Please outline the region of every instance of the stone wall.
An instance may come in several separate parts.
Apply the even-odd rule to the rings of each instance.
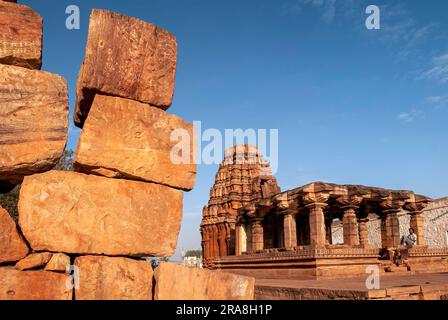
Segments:
[[[182,218],[183,192],[194,188],[196,170],[193,125],[165,111],[172,103],[177,56],[177,43],[174,35],[148,22],[105,10],[94,9],[91,14],[85,59],[79,74],[74,122],[82,129],[74,159],[74,172],[51,170],[62,155],[67,140],[68,122],[68,94],[65,78],[39,70],[42,48],[39,36],[42,32],[42,18],[28,7],[0,1],[0,192],[5,192],[21,182],[18,207],[18,226],[11,218],[9,213],[0,206],[0,300],[92,300],[211,299],[254,299],[254,279],[221,272],[190,268],[164,262],[154,270],[148,260],[154,257],[169,257],[175,252]],[[187,146],[172,139],[174,132],[181,133],[183,139],[190,138]],[[19,46],[30,50],[15,50]],[[10,32],[18,28],[24,32]]]
[[[424,233],[425,245],[434,248],[444,248],[448,247],[448,197],[444,198],[438,199],[428,205],[423,214],[424,216]],[[381,223],[378,216],[374,214],[369,216],[368,229],[368,235],[369,243],[375,247],[381,247],[381,231],[380,227]],[[339,220],[335,220],[332,227],[332,236],[333,244],[339,244],[343,243],[343,233],[342,224]],[[407,235],[410,224],[410,216],[404,211],[399,214],[400,228],[400,236]]]

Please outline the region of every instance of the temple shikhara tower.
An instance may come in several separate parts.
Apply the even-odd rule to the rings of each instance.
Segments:
[[[221,164],[217,173],[215,182],[210,192],[210,199],[208,205],[203,210],[203,219],[201,225],[202,243],[204,260],[206,264],[214,258],[222,256],[232,256],[240,249],[235,246],[236,242],[237,232],[236,226],[238,215],[238,209],[250,204],[271,196],[280,192],[280,190],[275,179],[272,175],[269,165],[266,160],[259,156],[257,148],[246,145],[238,145],[226,151],[225,158]]]
[[[330,183],[316,182],[290,190],[281,192],[274,177],[270,173],[269,166],[254,147],[240,145],[228,150],[216,176],[215,182],[211,190],[209,204],[204,208],[201,228],[205,267],[264,278],[314,279],[333,277],[364,275],[368,266],[376,266],[383,272],[429,272],[448,271],[448,249],[445,240],[441,240],[447,231],[442,230],[446,222],[441,211],[443,199],[436,201],[408,190],[394,190],[356,185],[339,185]],[[415,230],[417,241],[413,246],[401,245],[401,237],[407,235],[410,227]]]

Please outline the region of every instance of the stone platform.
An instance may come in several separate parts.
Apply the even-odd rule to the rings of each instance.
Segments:
[[[227,272],[253,276],[259,279],[301,279],[314,280],[323,278],[348,277],[365,274],[365,271],[368,266],[376,265],[380,267],[378,249],[366,248],[314,248],[309,246],[305,246],[289,250],[264,250],[260,252],[235,256],[229,256],[214,258],[210,264],[211,268],[215,267]]]
[[[448,299],[448,273],[435,273],[431,274],[392,275],[382,274],[380,280],[380,289],[376,290],[367,290],[365,283],[368,276],[338,279],[314,280],[304,280],[256,279],[256,283],[255,296],[257,300],[444,300]]]

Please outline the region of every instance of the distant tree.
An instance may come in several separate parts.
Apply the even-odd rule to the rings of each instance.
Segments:
[[[0,205],[7,210],[15,221],[17,222],[18,216],[18,208],[19,194],[21,185],[18,185],[9,192],[4,194],[0,193]],[[59,161],[53,170],[73,171],[73,160],[74,152],[71,150],[65,150]]]
[[[190,250],[186,251],[185,256],[186,257],[194,257],[201,258],[202,256],[202,250],[198,249],[199,250]]]
[[[69,149],[64,151],[59,161],[53,169],[53,170],[72,171],[73,169],[74,151]]]

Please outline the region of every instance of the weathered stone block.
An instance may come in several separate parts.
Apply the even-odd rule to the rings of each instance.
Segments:
[[[17,228],[15,223],[6,210],[0,207],[0,263],[10,262],[14,262],[19,260],[25,257],[28,253],[28,248],[24,241],[18,232]]]
[[[75,291],[76,300],[152,300],[152,279],[153,273],[151,265],[145,261],[139,261],[127,258],[117,257],[91,256],[83,256],[75,259],[75,269],[80,275],[74,279],[79,278],[79,287]]]
[[[254,287],[255,279],[251,277],[247,277],[219,271],[213,271],[204,269],[190,268],[173,263],[166,263],[162,262],[155,270],[155,287],[154,300],[254,300]]]
[[[16,2],[14,1],[0,1],[0,63],[18,66],[33,69],[40,69],[42,62],[42,17],[27,6],[7,2]]]
[[[43,268],[50,260],[52,256],[52,253],[48,252],[42,252],[40,253],[33,253],[21,260],[15,265],[15,268],[22,271],[36,268],[41,267]]]
[[[82,131],[76,152],[74,165],[76,171],[101,175],[109,177],[140,180],[158,183],[190,191],[194,186],[194,182],[196,171],[196,164],[194,154],[194,145],[193,126],[175,115],[171,115],[162,110],[131,100],[120,98],[96,95],[91,109]],[[171,153],[180,142],[179,136],[171,139],[171,135],[177,132],[186,134],[190,141],[181,151],[186,163],[172,163],[177,159],[171,159]]]
[[[175,37],[168,32],[156,26],[138,19],[104,10],[94,9],[91,14],[87,45],[84,61],[79,74],[77,86],[77,99],[74,117],[74,121],[77,126],[82,127],[96,93],[132,99],[165,109],[171,105],[174,92],[174,88],[177,58],[177,45]]]
[[[21,182],[24,176],[49,170],[56,165],[62,154],[66,144],[68,128],[68,97],[66,81],[60,76],[44,72],[12,66],[0,65],[0,183],[17,184]]]
[[[19,224],[24,235],[34,250],[83,254],[96,254],[138,256],[171,256],[175,251],[182,215],[182,192],[165,186],[149,183],[109,178],[64,171],[51,171],[44,173],[26,177],[21,187],[19,205]]]
[[[0,267],[0,300],[72,300],[72,295],[71,280],[69,275],[65,274],[42,271],[19,271],[9,267]]]

